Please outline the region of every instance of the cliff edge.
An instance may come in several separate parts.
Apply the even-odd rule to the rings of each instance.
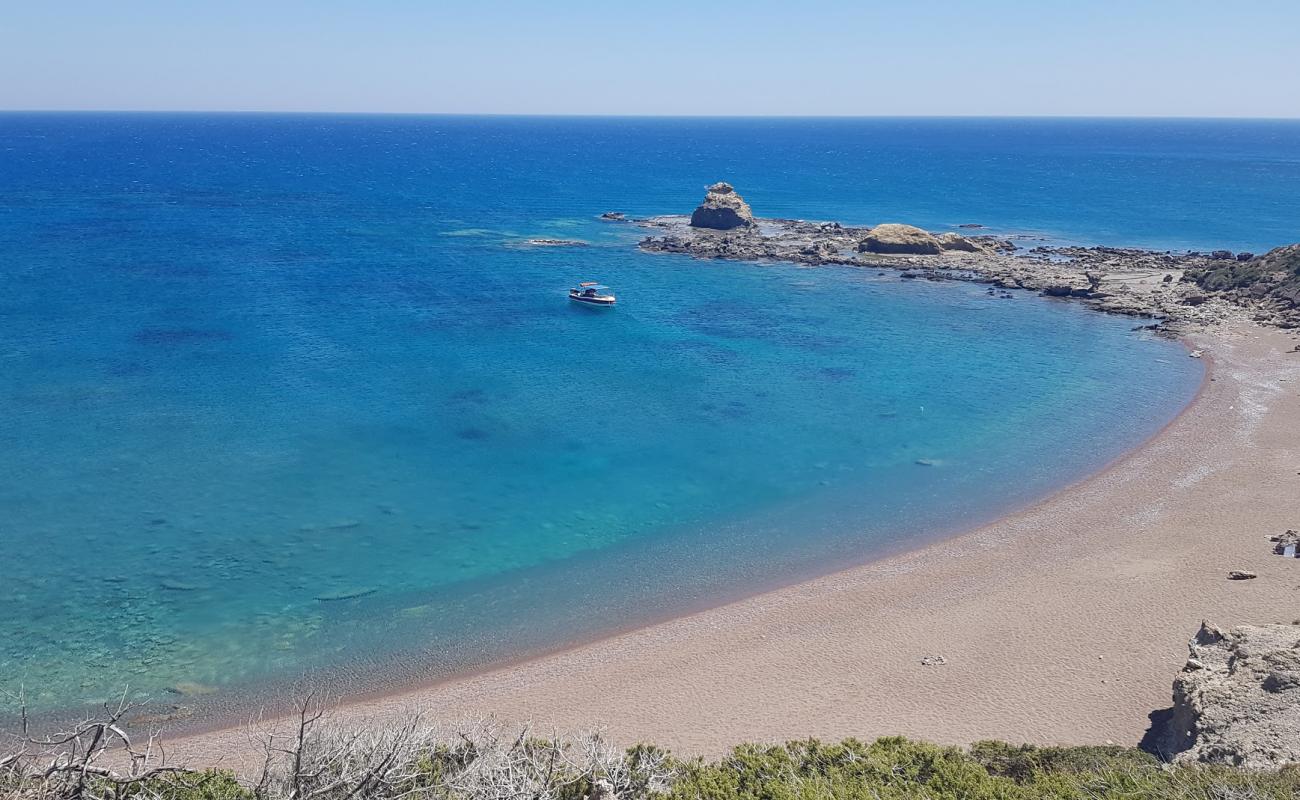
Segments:
[[[1300,625],[1276,624],[1238,627],[1226,632],[1204,622],[1189,646],[1189,659],[1174,683],[1174,706],[1165,743],[1166,754],[1178,762],[1198,762],[1256,768],[1272,768],[1291,763],[1300,763]]]

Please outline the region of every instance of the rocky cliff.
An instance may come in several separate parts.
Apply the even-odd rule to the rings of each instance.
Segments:
[[[731,185],[725,182],[718,182],[709,187],[703,202],[696,208],[691,217],[690,223],[692,227],[720,230],[727,230],[752,227],[755,223],[751,209]]]
[[[1276,248],[1261,256],[1241,258],[1252,254],[1240,254],[1234,259],[1215,258],[1208,265],[1189,276],[1205,289],[1233,294],[1246,301],[1252,301],[1284,311],[1300,308],[1300,243]]]
[[[1239,627],[1226,632],[1204,622],[1189,646],[1190,657],[1174,684],[1174,707],[1164,749],[1179,762],[1193,761],[1256,768],[1274,767],[1289,763],[1300,763],[1300,625],[1277,624]]]

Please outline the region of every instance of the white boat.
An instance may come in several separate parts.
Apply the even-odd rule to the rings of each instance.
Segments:
[[[569,297],[571,301],[586,305],[600,307],[612,307],[616,301],[616,297],[609,288],[593,281],[580,283],[569,290]]]

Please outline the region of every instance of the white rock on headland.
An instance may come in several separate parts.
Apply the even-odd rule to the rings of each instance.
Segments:
[[[701,205],[696,208],[691,217],[690,226],[720,230],[751,227],[755,224],[752,212],[749,206],[728,182],[718,182],[708,187],[706,196]]]
[[[1266,769],[1300,761],[1300,625],[1277,624],[1237,627],[1227,633],[1205,622],[1189,645],[1190,657],[1174,684],[1174,705],[1165,745],[1168,754],[1181,762],[1195,761]]]
[[[944,250],[939,240],[927,231],[910,225],[895,223],[885,223],[872,228],[859,245],[858,251],[885,254],[904,254],[927,255],[938,254]]]

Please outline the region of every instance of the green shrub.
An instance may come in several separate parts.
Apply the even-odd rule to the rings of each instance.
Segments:
[[[979,742],[968,751],[896,738],[886,738],[869,745],[851,739],[834,745],[811,740],[791,742],[782,747],[741,746],[717,763],[697,760],[680,765],[679,777],[668,793],[669,800],[1006,800],[1280,800],[1300,798],[1300,769],[1275,772],[1253,772],[1224,767],[1165,766],[1140,750],[1118,747],[1050,747],[1016,746],[998,742]]]

